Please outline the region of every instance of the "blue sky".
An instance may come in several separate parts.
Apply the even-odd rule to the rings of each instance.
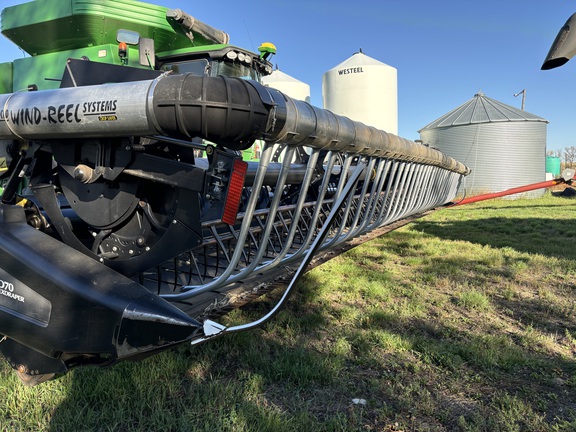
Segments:
[[[369,0],[345,1],[341,0],[213,1],[156,0],[155,4],[182,9],[199,19],[230,34],[232,44],[255,50],[261,42],[270,41],[278,47],[278,53],[272,60],[284,72],[311,85],[311,104],[322,106],[321,84],[323,74],[362,48],[365,54],[398,69],[399,121],[399,135],[409,139],[419,139],[418,130],[437,118],[470,99],[480,90],[489,97],[520,108],[521,97],[515,98],[514,94],[526,88],[526,110],[548,120],[548,149],[558,149],[576,144],[576,58],[561,68],[542,72],[540,67],[558,31],[576,9],[576,2],[531,0]],[[0,63],[24,55],[9,40],[0,37]],[[0,0],[1,7],[19,4],[20,0]]]

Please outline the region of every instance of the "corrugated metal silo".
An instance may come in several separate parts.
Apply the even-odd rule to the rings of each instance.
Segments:
[[[323,103],[325,108],[337,114],[346,116],[352,119],[394,134],[398,134],[397,70],[360,52],[355,54],[323,75]]]
[[[470,100],[424,127],[419,132],[423,143],[439,150],[469,166],[473,172],[466,178],[465,185],[467,195],[474,195],[487,192],[496,192],[515,187],[545,180],[546,133],[548,121],[538,116],[489,98],[479,92]],[[521,195],[525,197],[538,197],[545,192],[541,189]]]
[[[277,69],[269,75],[262,78],[262,84],[278,90],[295,99],[302,100],[310,103],[310,86],[307,84]]]

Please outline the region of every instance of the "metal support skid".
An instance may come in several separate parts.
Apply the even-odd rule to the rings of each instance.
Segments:
[[[345,189],[346,194],[316,253],[332,250],[359,236],[451,201],[469,168],[435,150],[310,105],[251,81],[222,77],[179,75],[135,82],[0,95],[0,148],[10,161],[0,214],[0,333],[5,336],[0,349],[12,366],[34,382],[81,365],[107,365],[128,358],[140,358],[179,343],[205,338],[203,321],[226,310],[237,298],[259,295],[273,280],[289,277],[304,259]],[[259,162],[239,163],[240,153],[258,139],[264,142]],[[224,209],[230,222],[230,208],[239,210],[233,223],[222,223]],[[24,178],[31,182],[26,190],[16,187]],[[227,207],[230,196],[238,201]],[[351,175],[359,165],[361,172]]]

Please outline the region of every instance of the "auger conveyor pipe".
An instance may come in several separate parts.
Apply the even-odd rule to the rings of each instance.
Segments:
[[[57,139],[160,135],[185,139],[200,137],[236,150],[246,149],[257,139],[369,156],[383,157],[436,166],[465,175],[469,173],[468,167],[438,151],[292,98],[276,90],[254,82],[237,78],[201,76],[187,74],[163,76],[154,80],[29,92],[22,92],[0,95],[0,139],[52,140]]]

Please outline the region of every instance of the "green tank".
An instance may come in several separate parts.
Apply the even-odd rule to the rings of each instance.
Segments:
[[[0,93],[9,93],[32,88],[42,90],[60,88],[67,59],[81,59],[97,63],[105,63],[143,69],[189,71],[212,75],[242,76],[258,80],[262,74],[271,74],[272,66],[265,58],[271,51],[264,45],[264,53],[260,55],[229,45],[229,35],[198,20],[183,11],[132,0],[101,0],[97,2],[82,0],[38,0],[3,9],[1,17],[1,33],[31,56],[0,64]]]
[[[561,159],[558,157],[551,156],[547,156],[546,159],[546,171],[547,173],[551,173],[556,177],[560,176],[561,170]]]

